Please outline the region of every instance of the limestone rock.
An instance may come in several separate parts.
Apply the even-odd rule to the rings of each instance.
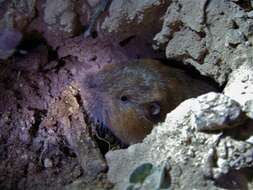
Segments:
[[[150,33],[154,33],[154,29],[156,31],[160,30],[158,29],[161,25],[161,18],[165,12],[166,8],[170,1],[155,0],[135,1],[131,1],[117,0],[112,2],[109,8],[109,16],[107,16],[102,24],[102,29],[106,30],[107,32],[116,34],[118,34],[114,36],[122,40],[134,35],[138,35],[139,37],[149,35],[147,31]]]
[[[68,0],[47,0],[45,4],[44,15],[44,21],[49,25],[49,29],[54,30],[52,29],[56,28],[60,30],[73,35],[74,32],[76,27],[77,22],[76,18],[77,16],[75,12],[74,11],[74,4],[72,1]]]
[[[193,0],[180,0],[178,1],[173,1],[168,7],[164,20],[162,30],[154,37],[154,48],[165,50],[167,58],[174,58],[184,62],[186,64],[191,64],[204,75],[210,76],[220,84],[224,84],[232,70],[237,69],[241,64],[234,60],[241,52],[242,48],[250,50],[252,42],[252,17],[250,16],[250,5],[245,6],[239,1],[214,0],[210,1],[206,0],[197,3]]]
[[[195,103],[193,106],[192,111],[193,111],[192,116],[192,123],[196,128],[199,131],[206,131],[210,130],[211,131],[234,127],[240,124],[242,124],[246,117],[244,113],[243,114],[241,109],[240,104],[228,97],[221,94],[211,93],[210,93],[197,97]]]

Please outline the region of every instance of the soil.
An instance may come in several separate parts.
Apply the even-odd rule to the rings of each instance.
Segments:
[[[65,41],[56,51],[41,38],[34,38],[33,40],[23,41],[20,47],[25,53],[21,54],[17,53],[9,59],[1,62],[0,77],[0,160],[0,189],[61,189],[67,185],[77,180],[81,180],[85,187],[103,187],[103,190],[112,186],[106,179],[105,174],[107,167],[103,155],[107,150],[100,150],[95,139],[86,114],[83,107],[80,95],[80,87],[79,83],[87,73],[98,71],[105,64],[109,64],[127,60],[132,57],[125,54],[124,51],[120,51],[120,46],[116,48],[111,44],[110,40],[98,38],[94,39],[84,39],[82,35]]]

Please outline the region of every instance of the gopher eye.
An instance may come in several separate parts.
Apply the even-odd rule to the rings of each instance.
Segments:
[[[120,99],[123,103],[124,102],[128,101],[128,97],[124,95],[120,97]]]

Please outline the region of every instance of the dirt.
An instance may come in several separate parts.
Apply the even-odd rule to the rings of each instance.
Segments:
[[[115,48],[108,39],[84,39],[82,35],[68,40],[64,41],[60,47],[56,50],[49,46],[43,38],[36,33],[34,33],[35,38],[22,41],[20,47],[25,53],[21,54],[17,52],[14,56],[7,60],[1,62],[0,85],[0,125],[1,129],[0,138],[1,159],[0,166],[0,189],[61,189],[74,181],[79,180],[86,184],[85,187],[93,187],[97,185],[104,188],[111,185],[105,178],[105,174],[107,167],[102,154],[95,140],[86,115],[82,103],[79,93],[80,89],[79,83],[87,73],[98,71],[104,65],[126,60],[130,58],[119,47]]]

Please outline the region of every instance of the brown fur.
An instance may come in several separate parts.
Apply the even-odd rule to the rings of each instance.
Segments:
[[[152,129],[157,122],[164,120],[167,113],[176,107],[179,103],[188,98],[196,96],[214,89],[214,88],[198,80],[194,79],[187,75],[182,71],[162,64],[158,61],[149,59],[143,59],[115,65],[107,65],[95,75],[88,75],[84,81],[82,96],[84,101],[84,105],[91,117],[101,124],[101,128],[105,127],[110,129],[116,137],[118,137],[123,143],[130,144],[140,142]]]

